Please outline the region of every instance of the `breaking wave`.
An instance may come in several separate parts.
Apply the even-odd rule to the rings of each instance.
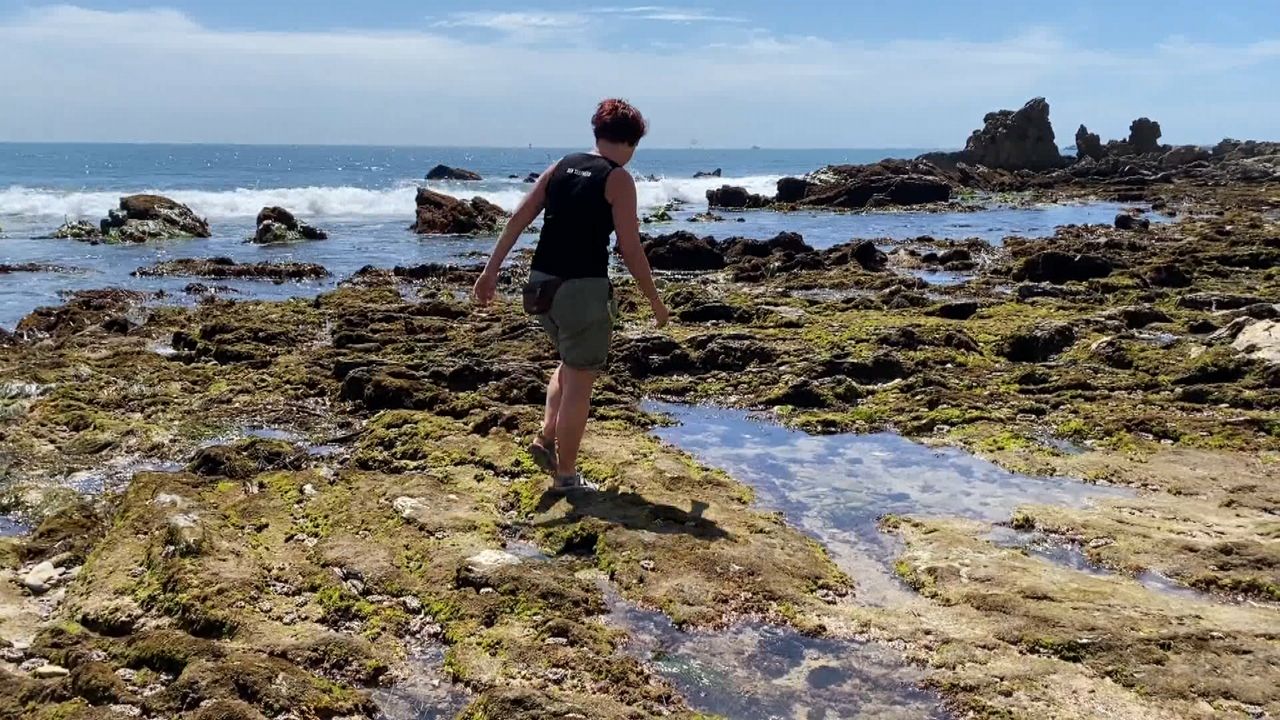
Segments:
[[[378,189],[343,186],[338,187],[248,188],[220,191],[182,189],[155,191],[190,206],[197,214],[214,219],[252,218],[265,206],[283,206],[304,217],[402,218],[412,214],[417,182],[406,182],[393,187]],[[124,195],[148,190],[140,188],[111,191],[69,191],[13,186],[0,191],[0,215],[38,218],[101,218]],[[637,186],[641,208],[652,208],[674,201],[696,204],[705,202],[706,190],[726,184],[741,186],[754,193],[773,195],[779,176],[752,176],[735,178],[675,179],[638,179]],[[486,181],[478,183],[425,183],[434,190],[461,197],[482,197],[508,210],[514,209],[530,187],[518,181]]]

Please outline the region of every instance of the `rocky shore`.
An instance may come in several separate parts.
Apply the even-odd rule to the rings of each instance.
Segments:
[[[602,621],[615,594],[693,630],[760,620],[815,636],[885,643],[916,664],[956,718],[1254,718],[1280,714],[1280,479],[1280,186],[1267,145],[1230,142],[1169,170],[1156,129],[1142,123],[1124,143],[1080,143],[1083,160],[1049,158],[1035,102],[1018,112],[992,114],[961,156],[831,169],[782,185],[770,203],[858,210],[917,199],[926,208],[976,188],[1035,191],[1037,198],[1124,197],[1138,219],[1174,213],[1177,221],[1061,227],[1047,239],[856,241],[818,251],[793,232],[765,240],[674,233],[646,239],[675,318],[669,331],[652,332],[628,283],[618,284],[624,314],[584,452],[584,471],[606,489],[583,499],[554,496],[522,448],[541,418],[542,388],[555,361],[539,329],[514,303],[521,268],[502,277],[503,302],[480,311],[464,300],[478,268],[431,265],[363,270],[314,300],[236,301],[213,296],[193,307],[154,306],[140,293],[92,290],[31,314],[0,342],[0,506],[33,526],[29,534],[0,538],[0,718],[375,718],[377,692],[406,683],[426,647],[443,651],[442,672],[462,697],[460,718],[705,718],[660,669],[627,653],[628,633]],[[1030,475],[1060,475],[1129,491],[1086,508],[1029,503],[997,524],[933,515],[882,518],[911,601],[890,608],[863,602],[860,577],[780,514],[755,505],[752,488],[653,438],[643,398],[756,409],[811,433],[895,431],[929,444],[958,446]],[[420,232],[489,232],[505,219],[500,210],[420,192]],[[215,277],[310,277],[324,269],[248,266],[220,259],[172,261],[144,271]],[[1099,571],[1088,573],[995,541],[997,531],[1036,533],[1075,550]],[[926,267],[966,274],[964,284],[932,285],[909,272]],[[69,479],[95,478],[101,493],[76,493]],[[1162,592],[1138,581],[1155,572],[1177,592]],[[1026,155],[991,148],[1016,138]]]

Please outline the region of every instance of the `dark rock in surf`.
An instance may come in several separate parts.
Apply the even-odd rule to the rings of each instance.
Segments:
[[[1115,218],[1114,224],[1117,229],[1126,230],[1145,230],[1149,229],[1151,224],[1148,218],[1136,216],[1129,213],[1119,213]]]
[[[267,244],[327,239],[328,235],[325,231],[298,220],[290,211],[278,206],[263,207],[256,219],[257,229],[250,243]]]
[[[509,216],[504,210],[492,203],[479,197],[466,201],[420,187],[416,197],[417,219],[410,229],[419,234],[466,235],[494,233],[499,231]]]
[[[718,168],[713,171],[708,172],[700,171],[695,173],[694,179],[713,178],[718,178],[722,177],[722,168]]]
[[[186,206],[163,196],[142,194],[122,197],[118,209],[109,210],[107,217],[101,220],[96,230],[87,222],[79,221],[64,225],[55,233],[55,237],[95,242],[112,242],[139,243],[151,241],[194,237],[206,238],[212,235],[207,221],[197,216]]]
[[[725,185],[717,189],[708,190],[706,194],[710,208],[739,209],[756,209],[764,207],[769,203],[768,199],[760,195],[750,193],[743,187]]]
[[[886,160],[870,165],[829,166],[813,174],[810,179],[796,182],[805,183],[800,201],[803,205],[846,209],[862,209],[871,206],[909,206],[950,200],[953,186],[939,168],[925,161]],[[779,194],[791,199],[801,192],[799,184],[788,183],[785,190],[780,182]]]
[[[445,180],[460,181],[479,181],[483,179],[480,175],[472,171],[440,164],[431,169],[424,178],[429,181],[441,181]]]
[[[777,182],[777,192],[775,200],[780,203],[797,203],[804,199],[811,184],[808,180],[800,178],[790,177],[784,177]]]

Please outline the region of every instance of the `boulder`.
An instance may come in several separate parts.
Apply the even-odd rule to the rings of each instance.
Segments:
[[[695,173],[694,179],[711,178],[718,178],[722,177],[722,168],[718,168],[713,171],[708,172],[700,171]]]
[[[963,300],[944,303],[936,307],[929,310],[926,314],[946,319],[957,320],[966,320],[974,316],[978,311],[980,306],[978,302],[973,300]]]
[[[53,237],[59,239],[70,239],[84,241],[98,241],[102,236],[98,225],[86,220],[78,220],[65,223],[56,230]]]
[[[1182,288],[1189,287],[1192,283],[1191,277],[1177,265],[1171,264],[1161,264],[1149,268],[1145,274],[1145,278],[1148,283],[1157,287]]]
[[[1146,230],[1150,228],[1151,223],[1148,218],[1138,216],[1128,213],[1120,213],[1115,216],[1114,224],[1117,229],[1126,230]]]
[[[497,233],[504,224],[509,215],[498,206],[480,197],[465,201],[425,188],[419,188],[416,198],[417,219],[410,229],[419,234],[468,235]]]
[[[1089,132],[1085,125],[1081,124],[1076,133],[1075,140],[1077,151],[1077,157],[1081,159],[1088,158],[1095,160],[1100,160],[1106,155],[1099,134]]]
[[[1106,258],[1085,254],[1075,254],[1054,250],[1047,250],[1025,258],[1013,273],[1013,280],[1059,284],[1074,281],[1082,281],[1109,276],[1114,267]]]
[[[1006,337],[998,346],[997,352],[1008,360],[1016,362],[1045,362],[1070,347],[1076,340],[1076,334],[1073,328],[1066,323],[1044,322],[1035,325],[1028,329],[1016,332]]]
[[[713,239],[709,237],[701,238],[689,231],[680,231],[655,237],[642,236],[642,243],[651,265],[654,269],[661,270],[707,271],[723,269],[727,264],[725,257]]]
[[[908,206],[949,200],[952,192],[951,182],[937,166],[925,161],[885,160],[874,164],[860,165],[830,166],[819,171],[806,184],[802,201],[804,205],[851,209],[860,209],[872,206]],[[787,197],[793,197],[795,190],[788,190]]]
[[[737,209],[755,209],[764,207],[769,203],[768,199],[760,195],[749,193],[744,187],[725,185],[717,189],[708,190],[706,194],[710,207],[714,208]]]
[[[431,169],[426,175],[425,180],[432,181],[450,180],[457,181],[479,181],[483,179],[480,175],[472,171],[440,164]]]
[[[1062,166],[1062,159],[1056,144],[1054,132],[1049,119],[1050,106],[1044,98],[1034,98],[1017,111],[1004,110],[988,113],[984,118],[984,127],[974,131],[968,140],[963,155],[965,161],[991,168],[1007,170],[1044,170]]]
[[[1161,148],[1159,141],[1161,130],[1159,123],[1142,116],[1131,123],[1129,136],[1127,142],[1136,154],[1144,155],[1158,152]]]
[[[1161,157],[1160,162],[1161,166],[1166,169],[1175,169],[1195,162],[1208,161],[1211,156],[1209,150],[1193,145],[1183,145],[1175,147]]]
[[[531,184],[535,183],[539,180],[541,176],[539,173],[531,172],[523,178],[523,182],[527,184]]]
[[[1268,363],[1280,364],[1280,322],[1269,320],[1258,320],[1251,322],[1241,329],[1232,343],[1232,347],[1238,351],[1250,357],[1262,360]]]
[[[263,207],[256,219],[257,229],[250,242],[261,244],[268,244],[306,240],[322,240],[328,237],[325,231],[297,220],[291,212],[281,207]]]
[[[83,222],[65,225],[56,233],[56,237],[67,237],[80,240],[139,243],[150,241],[193,237],[206,238],[212,235],[207,221],[197,216],[186,206],[160,195],[140,194],[121,198],[118,209],[109,210],[107,217],[101,220],[96,233],[90,233]]]
[[[826,253],[827,264],[834,266],[846,265],[856,263],[865,269],[871,271],[879,271],[884,269],[888,262],[888,256],[875,245],[874,241],[864,240],[854,243],[846,243],[830,248]]]
[[[775,200],[780,203],[797,203],[804,199],[810,186],[810,181],[801,178],[789,177],[783,177],[777,183],[777,192]]]

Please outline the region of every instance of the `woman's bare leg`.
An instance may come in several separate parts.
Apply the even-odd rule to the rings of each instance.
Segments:
[[[557,420],[560,410],[562,393],[561,386],[561,377],[563,366],[562,364],[552,375],[548,383],[546,397],[544,420],[540,435],[542,442],[551,443],[557,441]]]
[[[577,473],[577,457],[585,430],[590,409],[590,400],[593,384],[598,373],[591,370],[580,370],[561,365],[559,372],[560,403],[556,423],[559,460],[558,465],[558,476],[569,477]]]

